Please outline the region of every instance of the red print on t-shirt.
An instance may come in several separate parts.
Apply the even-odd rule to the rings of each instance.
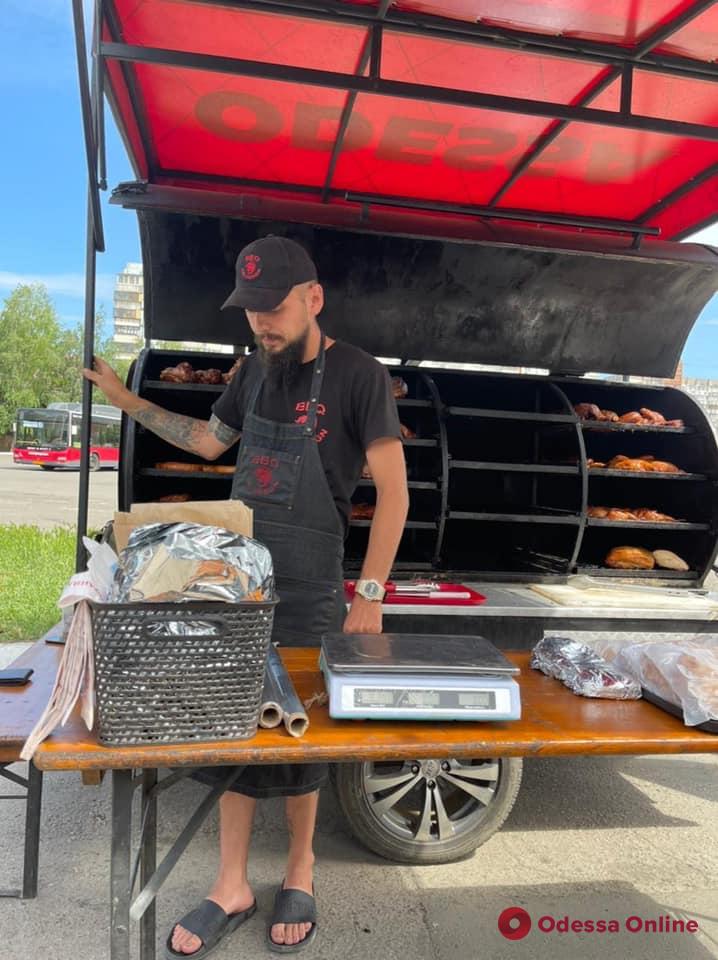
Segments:
[[[328,430],[324,428],[320,428],[319,422],[319,418],[326,414],[326,406],[322,403],[317,403],[317,427],[315,433],[315,438],[317,443],[321,443],[328,435]],[[296,403],[295,411],[299,414],[295,419],[295,424],[305,424],[307,421],[307,412],[309,405],[308,401]]]

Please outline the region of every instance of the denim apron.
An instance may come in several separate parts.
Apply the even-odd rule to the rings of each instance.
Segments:
[[[265,379],[260,377],[251,395],[243,422],[242,433],[231,498],[240,499],[254,510],[254,538],[266,545],[272,556],[279,603],[275,609],[273,641],[285,646],[318,646],[323,633],[341,630],[345,614],[343,584],[343,526],[321,461],[316,437],[317,411],[325,369],[325,337],[322,333],[319,353],[315,361],[308,407],[302,423],[284,423],[265,419],[254,413]],[[326,780],[327,764],[248,765],[230,789],[254,797],[290,796],[307,793],[319,788]],[[200,770],[196,778],[213,783],[224,775],[225,767]]]

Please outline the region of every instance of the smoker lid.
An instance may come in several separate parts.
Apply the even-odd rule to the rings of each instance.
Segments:
[[[256,220],[173,212],[153,206],[154,192],[127,201],[139,210],[145,272],[145,329],[147,338],[249,345],[253,339],[243,311],[219,309],[233,288],[235,259],[240,249],[254,238],[271,233],[291,236],[304,244],[315,260],[327,303],[320,318],[325,331],[381,357],[545,368],[554,373],[596,372],[672,377],[694,321],[718,287],[718,256],[711,248],[646,240],[637,252],[623,239],[585,240],[580,248],[565,233],[525,228],[485,229],[479,242],[452,237],[441,239],[292,224],[278,220]]]
[[[431,635],[427,634],[335,634],[324,635],[322,643],[323,656],[328,668],[337,673],[384,674],[412,674],[451,675],[508,676],[518,674],[519,670],[489,641],[479,636]]]

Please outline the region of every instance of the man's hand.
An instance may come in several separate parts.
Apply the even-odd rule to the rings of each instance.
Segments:
[[[370,601],[363,597],[355,595],[343,626],[343,633],[360,634],[382,634],[382,604],[377,601]]]
[[[94,369],[83,368],[82,375],[98,387],[112,405],[121,407],[123,398],[128,392],[115,372],[105,361],[98,357],[94,361]]]

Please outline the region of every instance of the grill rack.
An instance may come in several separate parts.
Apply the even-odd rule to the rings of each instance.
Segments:
[[[578,378],[507,374],[400,365],[389,370],[407,381],[410,395],[397,401],[401,420],[417,432],[416,438],[404,442],[409,480],[410,514],[394,568],[398,573],[433,570],[438,576],[468,569],[489,579],[506,579],[532,569],[543,578],[547,568],[537,557],[551,556],[548,575],[558,577],[589,570],[594,577],[634,576],[635,571],[615,572],[595,562],[601,544],[642,546],[647,537],[680,554],[689,544],[691,572],[675,579],[693,585],[701,583],[715,560],[718,525],[715,481],[718,476],[718,452],[711,426],[700,407],[680,390]],[[149,436],[133,423],[124,423],[120,487],[120,504],[155,499],[184,479],[193,497],[220,498],[229,496],[233,476],[213,473],[157,471],[154,462],[179,458],[176,450]],[[167,383],[158,379],[160,369],[186,358],[197,368],[213,366],[226,371],[233,362],[232,355],[146,350],[138,360],[133,374],[132,389],[169,408],[205,418],[223,386]],[[646,406],[685,421],[683,429],[579,420],[572,405],[586,400],[621,411]],[[689,471],[685,474],[640,473],[587,467],[587,458],[603,459],[618,453],[637,456],[649,449]],[[647,506],[681,518],[674,523],[600,521],[587,516],[587,506],[600,503],[610,506]],[[346,546],[346,573],[356,573],[365,553],[370,519],[352,519]],[[372,503],[373,481],[360,479],[353,500]],[[664,578],[667,571],[643,571],[641,579]],[[230,451],[223,461],[230,464],[237,453]]]

